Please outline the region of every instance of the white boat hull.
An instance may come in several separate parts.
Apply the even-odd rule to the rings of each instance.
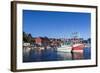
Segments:
[[[64,46],[57,48],[57,51],[62,52],[71,52],[72,48],[73,47],[67,46]]]
[[[73,52],[78,52],[83,53],[83,50],[73,50]]]

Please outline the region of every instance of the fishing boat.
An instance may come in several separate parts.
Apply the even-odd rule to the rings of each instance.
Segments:
[[[73,43],[72,48],[72,52],[84,53],[82,52],[85,50],[83,50],[85,46],[82,42],[83,40],[82,39],[78,37],[78,32],[75,32],[71,35],[73,36],[72,41]]]
[[[84,46],[85,48],[84,44],[82,44],[76,43],[78,44],[73,44],[72,48],[72,52],[83,52]]]
[[[57,51],[60,52],[71,52],[72,48],[72,46],[64,45],[62,46],[57,48]]]

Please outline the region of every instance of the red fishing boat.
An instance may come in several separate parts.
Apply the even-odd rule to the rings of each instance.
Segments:
[[[73,44],[72,48],[72,52],[83,52],[84,46],[85,48],[84,44]]]

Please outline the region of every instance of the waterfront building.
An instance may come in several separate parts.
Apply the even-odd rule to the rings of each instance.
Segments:
[[[42,39],[40,37],[36,37],[38,38],[35,38],[35,43],[39,45],[42,45]]]
[[[28,43],[24,42],[23,45],[24,46],[30,46],[30,43]]]

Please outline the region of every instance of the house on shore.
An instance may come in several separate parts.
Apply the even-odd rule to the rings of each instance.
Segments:
[[[38,37],[33,40],[35,40],[35,44],[42,46],[48,46],[50,44],[50,40],[46,37]]]

